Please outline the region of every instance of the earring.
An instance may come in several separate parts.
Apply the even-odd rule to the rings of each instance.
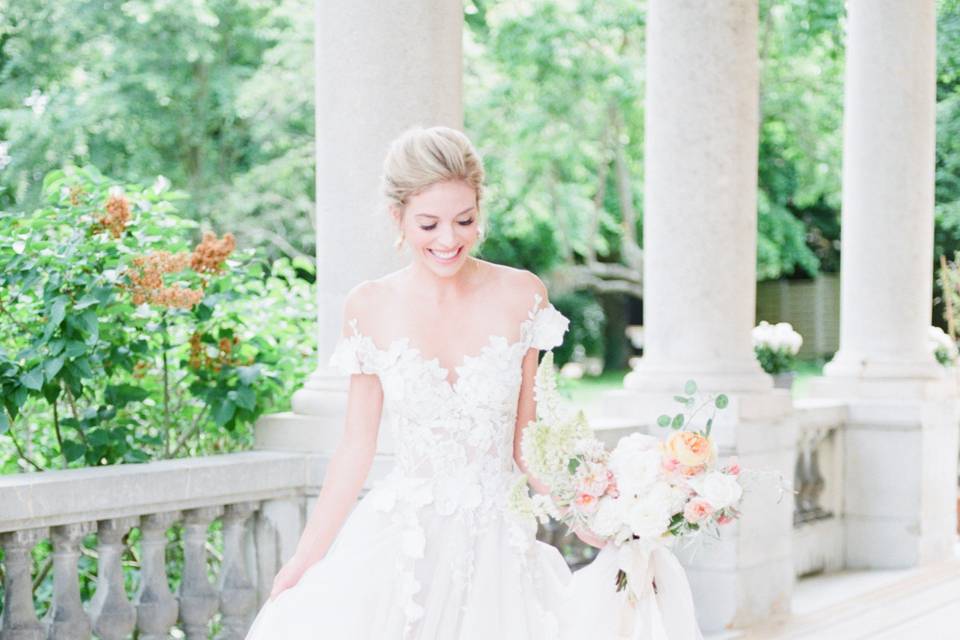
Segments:
[[[395,248],[399,250],[402,249],[405,237],[404,235],[404,231],[401,229],[394,243]]]

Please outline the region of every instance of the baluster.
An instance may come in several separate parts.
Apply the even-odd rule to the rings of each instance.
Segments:
[[[256,503],[246,502],[226,506],[223,518],[223,534],[224,538],[223,559],[220,581],[220,609],[223,615],[221,633],[217,636],[217,640],[243,640],[257,604],[256,591],[248,573],[244,543],[246,524],[256,507]]]
[[[823,518],[832,515],[821,504],[820,500],[825,488],[825,479],[822,474],[819,461],[821,446],[826,439],[827,433],[819,432],[811,450],[810,461],[810,503],[814,518]]]
[[[208,623],[217,611],[219,601],[217,592],[208,577],[205,543],[207,539],[208,529],[212,521],[222,513],[222,507],[205,507],[186,511],[184,522],[184,565],[179,597],[180,617],[188,640],[206,640]]]
[[[79,547],[83,537],[93,532],[95,527],[93,522],[57,526],[52,529],[54,584],[53,600],[44,621],[46,628],[46,637],[52,640],[85,640],[90,638],[92,626],[82,605],[79,586],[78,561],[80,554]]]
[[[0,543],[5,551],[4,572],[4,605],[2,619],[0,623],[0,640],[42,640],[44,636],[44,629],[36,614],[33,599],[32,577],[31,573],[32,565],[31,551],[36,544],[48,535],[46,527],[0,534]]]
[[[805,440],[802,439],[798,444],[796,456],[794,479],[795,504],[794,509],[794,526],[803,523],[805,518],[804,503],[805,480],[804,457],[804,452]]]
[[[98,521],[97,525],[98,545],[98,563],[96,591],[90,603],[89,613],[92,620],[94,633],[103,640],[121,640],[128,637],[134,629],[136,620],[136,612],[125,591],[123,570],[121,556],[124,548],[123,538],[130,529],[137,524],[137,517],[124,517]]]
[[[144,516],[140,518],[141,538],[141,584],[135,600],[137,612],[137,625],[140,640],[163,640],[169,637],[169,631],[176,623],[178,615],[178,604],[176,598],[169,588],[165,555],[167,543],[167,531],[180,516],[180,512],[166,512]]]

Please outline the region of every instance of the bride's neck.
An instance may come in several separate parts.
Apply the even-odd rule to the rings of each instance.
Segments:
[[[414,292],[441,305],[444,301],[464,297],[477,286],[480,267],[480,261],[472,257],[468,257],[461,268],[454,274],[450,276],[439,276],[419,261],[414,261],[408,268],[409,284]]]

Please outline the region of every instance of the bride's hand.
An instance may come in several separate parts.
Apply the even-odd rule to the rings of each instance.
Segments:
[[[588,529],[584,528],[576,528],[574,531],[575,535],[583,542],[598,549],[602,548],[606,545],[607,541]]]
[[[281,593],[287,589],[296,585],[310,565],[304,560],[295,554],[290,560],[284,564],[274,579],[270,595],[268,600],[272,601]]]

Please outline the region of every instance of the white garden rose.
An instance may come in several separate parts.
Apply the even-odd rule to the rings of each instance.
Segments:
[[[625,514],[627,524],[634,534],[643,539],[657,538],[666,532],[670,524],[672,514],[671,509],[673,498],[673,493],[670,486],[665,483],[656,483],[649,487],[645,493],[634,500]]]
[[[742,487],[739,483],[736,476],[726,474],[715,470],[702,476],[691,478],[688,483],[701,497],[708,501],[715,510],[720,510],[735,505],[742,498]]]
[[[641,494],[651,485],[655,482],[662,472],[662,458],[659,448],[659,440],[652,436],[636,433],[621,439],[614,450],[610,455],[608,467],[615,475],[618,490],[621,494],[632,495]]]
[[[631,504],[632,500],[606,497],[600,499],[598,508],[591,518],[589,525],[591,530],[598,535],[605,538],[617,536],[619,532],[623,529],[627,506]]]

